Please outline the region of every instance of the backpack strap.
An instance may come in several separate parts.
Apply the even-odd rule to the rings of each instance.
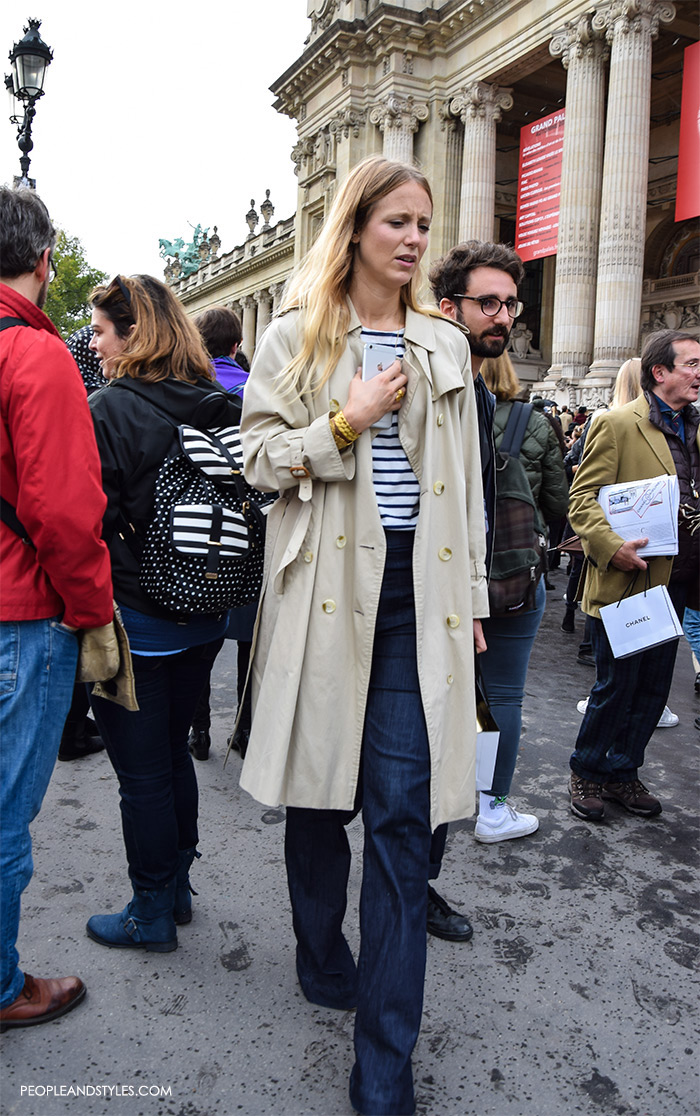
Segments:
[[[519,401],[513,402],[502,440],[498,450],[500,454],[517,458],[520,453],[525,433],[533,408],[532,404],[526,404]]]
[[[4,497],[0,497],[0,520],[10,529],[19,536],[23,543],[34,548],[33,544],[26,530],[16,514],[16,509]],[[0,332],[16,326],[29,327],[29,323],[19,317],[5,316],[0,319]]]
[[[0,497],[0,520],[10,529],[19,536],[23,543],[35,549],[34,545],[31,540],[26,530],[17,515],[15,507],[8,502],[4,497]]]

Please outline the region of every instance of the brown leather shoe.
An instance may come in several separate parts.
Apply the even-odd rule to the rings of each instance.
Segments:
[[[25,981],[23,989],[13,1003],[0,1009],[0,1033],[9,1028],[36,1025],[53,1020],[73,1009],[85,997],[86,987],[78,977],[42,979],[25,974]]]
[[[592,821],[602,820],[604,815],[604,805],[602,799],[602,785],[585,779],[572,772],[569,787],[571,810],[577,816]]]
[[[662,812],[662,806],[659,800],[653,796],[638,778],[629,782],[617,783],[610,782],[604,785],[602,795],[604,799],[615,801],[629,812],[636,815],[646,817],[654,817]]]

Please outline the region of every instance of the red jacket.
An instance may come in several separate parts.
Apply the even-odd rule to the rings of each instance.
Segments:
[[[0,280],[0,317],[20,317],[30,325],[0,331],[0,493],[15,509],[36,549],[26,546],[12,530],[0,522],[0,621],[39,620],[62,614],[64,623],[77,628],[96,627],[109,623],[113,614],[110,562],[107,549],[101,538],[102,517],[106,503],[101,483],[101,469],[86,394],[77,366],[49,318],[34,304]]]

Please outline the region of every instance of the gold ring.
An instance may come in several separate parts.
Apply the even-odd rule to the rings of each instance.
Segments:
[[[405,393],[405,389],[402,387],[397,392],[395,396],[396,401],[399,401],[404,397]]]

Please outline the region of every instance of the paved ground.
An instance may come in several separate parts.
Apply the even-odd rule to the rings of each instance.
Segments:
[[[670,705],[682,717],[678,728],[657,731],[649,748],[645,779],[665,802],[662,817],[645,822],[611,806],[604,824],[588,825],[571,815],[565,790],[568,757],[579,721],[574,704],[589,691],[593,671],[574,662],[578,639],[559,632],[565,576],[558,574],[531,662],[525,710],[525,730],[513,797],[542,820],[537,835],[484,848],[473,841],[471,820],[452,828],[440,891],[474,916],[475,936],[466,946],[429,939],[424,1021],[413,1064],[421,1116],[619,1116],[688,1116],[699,1111],[698,1056],[698,733],[693,723],[699,712],[687,644],[681,645]],[[223,766],[224,741],[234,712],[234,647],[227,643],[214,679],[214,755],[196,766],[201,788],[201,858],[196,869],[195,919],[180,931],[179,950],[165,956],[108,950],[86,939],[83,926],[93,912],[120,909],[128,896],[114,777],[105,756],[58,766],[34,832],[36,872],[25,898],[20,947],[25,968],[39,976],[78,972],[90,988],[85,1005],[53,1024],[2,1036],[2,1113],[24,1116],[351,1116],[346,1084],[352,1061],[352,1015],[311,1007],[297,987],[282,856],[283,812],[262,808],[238,789],[239,758]],[[355,949],[359,871],[354,868],[346,927]],[[40,1095],[45,1088],[91,1087],[93,1095]],[[161,1086],[171,1091],[166,1098],[125,1094]],[[361,825],[352,826],[353,848],[360,848]]]

